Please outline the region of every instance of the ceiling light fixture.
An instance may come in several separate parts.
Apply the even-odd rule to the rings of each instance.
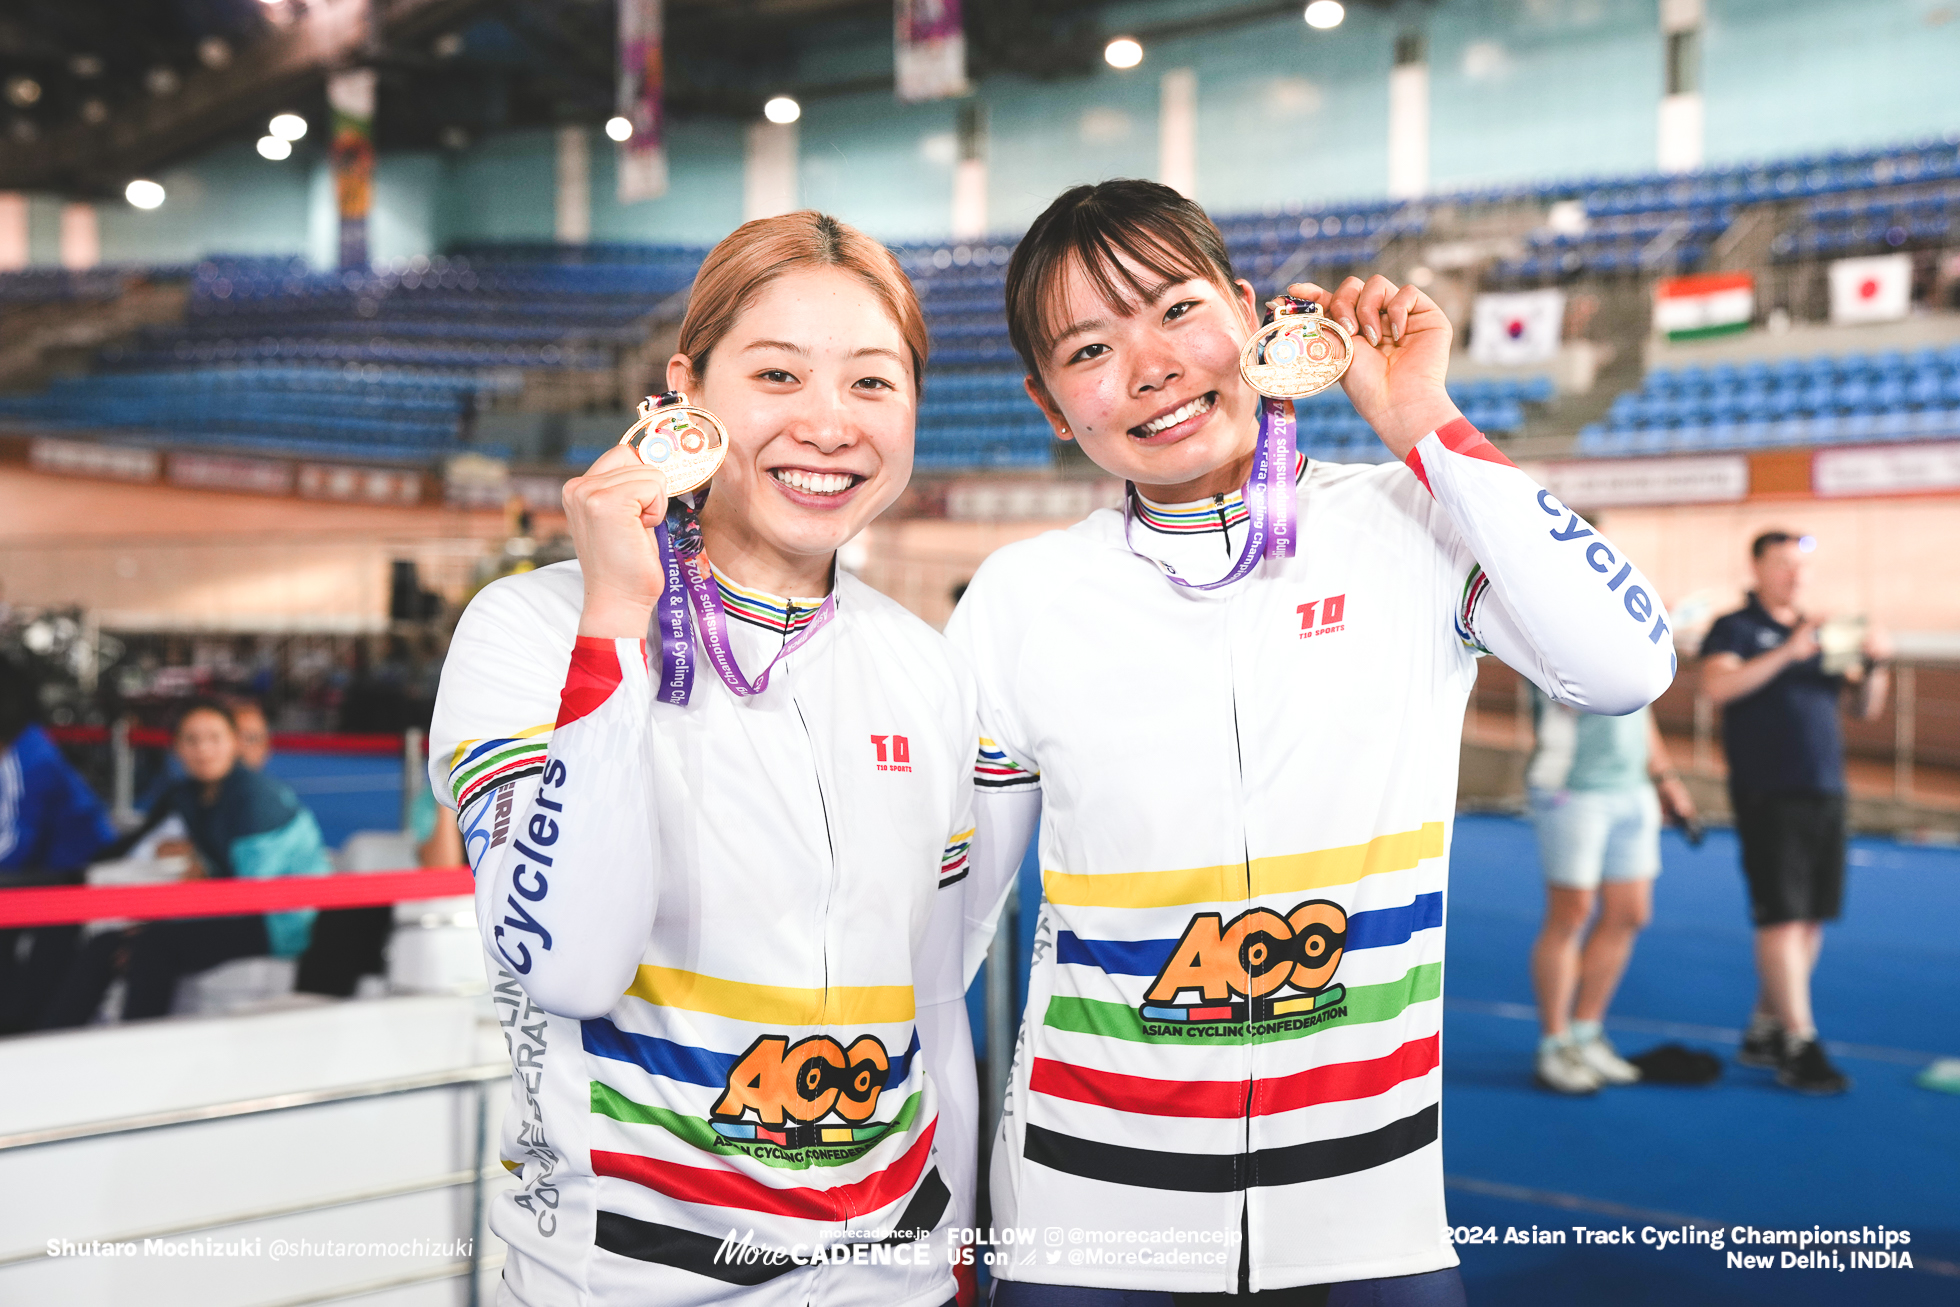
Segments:
[[[263,157],[272,161],[282,161],[290,157],[293,151],[291,142],[275,134],[260,137],[256,144],[257,152]]]
[[[623,143],[629,140],[633,134],[633,126],[630,120],[625,117],[616,115],[608,120],[605,126],[606,135],[615,142]]]
[[[794,99],[788,96],[776,96],[767,101],[763,108],[765,118],[769,121],[780,125],[794,123],[801,117],[801,105]]]
[[[1345,16],[1344,6],[1337,0],[1313,0],[1304,10],[1304,18],[1308,25],[1319,30],[1327,30],[1340,26]]]
[[[1143,58],[1143,48],[1139,42],[1129,37],[1120,37],[1110,41],[1105,48],[1104,57],[1108,64],[1118,69],[1129,69],[1138,66]]]
[[[270,135],[286,142],[296,142],[307,135],[309,125],[304,117],[291,113],[282,113],[273,117],[268,124],[268,131]]]
[[[151,210],[158,208],[165,201],[165,191],[161,185],[153,181],[144,179],[130,181],[125,190],[125,197],[130,204],[140,209]]]

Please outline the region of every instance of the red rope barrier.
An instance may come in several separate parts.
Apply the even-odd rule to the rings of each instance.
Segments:
[[[0,890],[0,929],[76,924],[94,920],[125,919],[150,920],[255,914],[306,908],[328,909],[385,905],[401,901],[472,895],[475,881],[467,866],[409,871],[284,877],[260,880],[216,879],[127,886],[61,886]]]
[[[365,734],[290,732],[274,732],[271,737],[273,748],[290,752],[399,756],[404,748],[402,735],[373,733]],[[102,726],[45,726],[45,732],[58,743],[73,745],[107,743],[110,738],[110,728]],[[170,731],[154,728],[132,727],[129,733],[130,744],[141,747],[169,747],[173,741]]]

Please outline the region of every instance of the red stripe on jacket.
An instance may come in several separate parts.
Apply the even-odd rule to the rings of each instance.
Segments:
[[[896,1162],[863,1180],[826,1189],[813,1187],[776,1188],[731,1170],[686,1166],[632,1154],[595,1150],[591,1154],[593,1173],[634,1182],[682,1202],[818,1221],[847,1220],[883,1209],[911,1194],[929,1158],[937,1123],[935,1119]]]
[[[1496,448],[1493,444],[1465,418],[1458,418],[1438,428],[1434,433],[1449,451],[1505,466],[1516,466]],[[1412,447],[1405,461],[1426,488],[1434,493],[1417,450]]]
[[[1406,1043],[1393,1052],[1377,1059],[1333,1064],[1278,1078],[1247,1081],[1195,1081],[1158,1079],[1101,1071],[1038,1057],[1033,1066],[1030,1086],[1034,1091],[1133,1114],[1175,1117],[1228,1119],[1247,1115],[1248,1090],[1251,1098],[1250,1116],[1270,1115],[1314,1105],[1376,1096],[1403,1082],[1423,1076],[1439,1064],[1439,1035]]]
[[[560,707],[555,727],[562,727],[596,711],[622,682],[623,677],[614,641],[607,638],[581,636],[576,639],[565,684],[561,692]]]

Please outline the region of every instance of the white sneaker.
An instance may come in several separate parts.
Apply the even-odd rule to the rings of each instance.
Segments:
[[[1600,1088],[1602,1081],[1599,1073],[1589,1065],[1574,1046],[1562,1042],[1538,1053],[1536,1065],[1537,1078],[1542,1085],[1556,1092],[1571,1095],[1585,1095],[1594,1093]]]
[[[1595,1073],[1602,1084],[1623,1085],[1637,1082],[1642,1077],[1639,1068],[1622,1058],[1607,1039],[1602,1035],[1576,1046],[1574,1051],[1581,1062]]]

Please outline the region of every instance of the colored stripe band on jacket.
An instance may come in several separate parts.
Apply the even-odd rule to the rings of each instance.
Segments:
[[[733,1170],[687,1166],[629,1154],[595,1149],[590,1154],[594,1174],[634,1182],[681,1202],[815,1221],[847,1220],[885,1208],[911,1192],[930,1156],[937,1120],[926,1127],[902,1156],[886,1168],[862,1180],[829,1188],[772,1186]]]
[[[1297,854],[1252,859],[1250,897],[1304,892],[1355,882],[1371,875],[1412,869],[1425,859],[1441,856],[1445,849],[1445,824],[1439,821],[1426,823],[1416,830],[1378,836],[1365,843]],[[1205,903],[1238,902],[1246,899],[1247,867],[1243,863],[1181,870],[1090,874],[1043,871],[1045,893],[1051,902],[1071,906],[1118,908],[1163,908]]]
[[[780,1250],[764,1248],[752,1260],[745,1254],[750,1245],[726,1242],[724,1237],[666,1226],[602,1209],[597,1214],[594,1245],[604,1251],[641,1261],[665,1265],[733,1285],[752,1287],[800,1267]],[[874,1242],[858,1241],[844,1247],[879,1246],[925,1241],[937,1227],[950,1201],[950,1192],[935,1168],[927,1173],[888,1237]]]
[[[637,1065],[648,1073],[684,1083],[722,1091],[739,1058],[739,1054],[729,1054],[621,1029],[605,1017],[580,1022],[583,1050],[592,1055]],[[905,1053],[891,1062],[884,1088],[895,1089],[905,1084],[912,1059],[919,1053],[920,1045],[916,1030]]]
[[[1006,788],[1016,786],[1031,786],[1039,784],[1039,774],[1022,769],[991,739],[982,736],[979,740],[974,772],[974,784],[984,788]]]
[[[1175,938],[1131,941],[1087,939],[1065,930],[1057,932],[1057,963],[1095,966],[1107,974],[1156,977],[1172,957],[1178,942]],[[1406,942],[1415,932],[1443,925],[1443,895],[1440,890],[1417,896],[1408,906],[1357,912],[1348,918],[1344,947],[1347,953]]]
[[[466,810],[479,796],[507,781],[542,772],[553,728],[552,724],[543,724],[519,733],[513,737],[467,742],[457,750],[457,757],[449,772],[449,783],[459,811]]]
[[[598,1081],[589,1082],[591,1112],[622,1123],[657,1127],[701,1151],[725,1157],[727,1149],[747,1144],[762,1144],[762,1150],[745,1153],[752,1161],[788,1171],[849,1165],[861,1160],[871,1149],[893,1134],[904,1135],[916,1118],[924,1094],[916,1092],[907,1097],[891,1120],[858,1127],[833,1125],[815,1128],[815,1138],[798,1142],[787,1138],[783,1128],[760,1127],[752,1123],[722,1123],[634,1100]],[[795,1153],[766,1148],[770,1144],[795,1145]],[[811,1142],[822,1146],[815,1151],[807,1149]],[[808,1127],[791,1127],[809,1133]]]
[[[1420,1150],[1438,1139],[1439,1107],[1433,1104],[1378,1129],[1363,1134],[1258,1150],[1245,1154],[1197,1154],[1141,1149],[1075,1138],[1031,1123],[1026,1126],[1024,1155],[1029,1160],[1052,1169],[1098,1181],[1164,1191],[1222,1193],[1250,1188],[1297,1184],[1370,1170]]]
[[[1242,1044],[1255,1037],[1264,1044],[1295,1038],[1332,1027],[1373,1023],[1392,1019],[1411,1006],[1441,997],[1441,963],[1427,963],[1412,968],[1399,979],[1379,984],[1347,986],[1341,1001],[1327,1009],[1251,1023],[1196,1024],[1176,1027],[1169,1033],[1152,1033],[1138,1010],[1125,1004],[1063,996],[1051,997],[1042,1022],[1052,1028],[1131,1042],[1166,1045]]]
[[[655,1005],[708,1013],[754,1024],[776,1026],[897,1024],[911,1021],[915,1016],[914,994],[911,986],[838,986],[810,988],[763,985],[729,980],[677,969],[642,965],[627,995]]]
[[[1133,1114],[1166,1117],[1229,1119],[1276,1114],[1325,1103],[1352,1101],[1378,1096],[1399,1084],[1424,1076],[1439,1065],[1439,1035],[1408,1042],[1381,1058],[1325,1065],[1287,1076],[1246,1081],[1168,1080],[1114,1073],[1041,1058],[1034,1060],[1029,1087],[1035,1092]]]

